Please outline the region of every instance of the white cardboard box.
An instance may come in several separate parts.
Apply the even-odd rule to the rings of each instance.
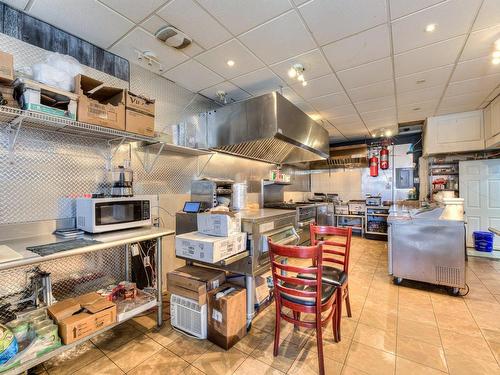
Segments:
[[[246,250],[246,233],[242,232],[226,237],[220,237],[212,236],[196,232],[191,232],[176,236],[175,243],[176,255],[182,257],[209,263],[215,263]]]
[[[241,215],[238,213],[210,213],[199,213],[197,216],[197,226],[198,232],[209,235],[224,237],[230,236],[241,232]]]

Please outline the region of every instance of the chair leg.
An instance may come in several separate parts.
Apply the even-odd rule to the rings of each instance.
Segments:
[[[317,345],[318,357],[319,373],[320,375],[324,375],[325,374],[324,361],[323,350],[322,329],[321,318],[321,314],[316,314],[316,331]]]
[[[339,287],[336,292],[337,293],[336,298],[337,311],[336,328],[336,337],[335,335],[336,342],[340,342],[341,340],[341,321],[342,315],[343,295],[343,288]]]
[[[347,284],[345,287],[345,297],[346,307],[347,315],[348,317],[352,317],[350,302],[349,295],[349,290]]]
[[[337,335],[337,329],[338,315],[337,317],[338,311],[338,306],[337,308],[338,302],[336,301],[333,307],[335,309],[333,313],[331,318],[332,330],[333,335],[335,342],[338,342]]]
[[[281,311],[280,313],[281,308],[278,303],[277,305],[276,303],[276,310],[275,327],[274,348],[273,354],[274,356],[278,356],[279,350],[280,330]]]
[[[293,318],[296,320],[300,320],[301,314],[300,312],[294,311],[293,312]],[[299,328],[299,327],[296,323],[294,326],[295,328]]]

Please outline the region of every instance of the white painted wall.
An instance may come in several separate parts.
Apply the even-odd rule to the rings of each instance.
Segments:
[[[335,169],[328,172],[314,173],[311,176],[311,191],[319,193],[337,193],[342,200],[346,201],[352,199],[363,199],[362,187],[362,168],[357,168],[353,169]]]

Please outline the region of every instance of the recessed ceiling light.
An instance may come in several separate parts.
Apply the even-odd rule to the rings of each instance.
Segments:
[[[303,81],[302,84],[302,86],[305,86],[303,87],[307,86],[307,81]]]
[[[492,60],[492,64],[496,65],[500,64],[500,58],[493,58]]]
[[[295,78],[297,74],[297,72],[293,67],[289,69],[288,72],[288,76],[291,78]]]
[[[425,28],[425,31],[429,33],[430,33],[435,31],[437,25],[434,23],[430,23],[432,24],[428,24]]]
[[[426,80],[424,79],[420,79],[416,81],[416,84],[421,84],[426,82]]]
[[[227,65],[231,67],[235,65],[235,64],[234,60],[228,60],[227,63]]]
[[[376,134],[374,132],[372,135],[372,138],[376,138]]]
[[[392,131],[391,130],[387,130],[385,133],[386,136],[389,137],[392,135]]]

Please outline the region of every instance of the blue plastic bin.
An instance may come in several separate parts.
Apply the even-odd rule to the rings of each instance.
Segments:
[[[475,250],[479,251],[488,252],[492,252],[493,248],[494,234],[490,232],[476,231],[473,232],[474,244]]]

